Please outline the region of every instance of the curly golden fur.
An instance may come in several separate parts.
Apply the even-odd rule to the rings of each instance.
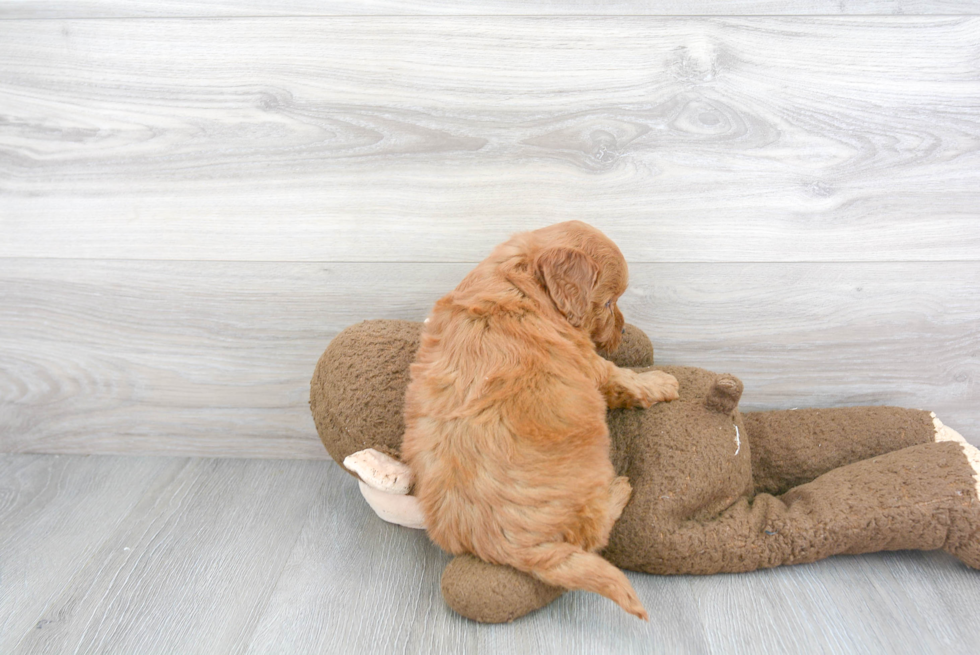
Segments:
[[[610,442],[605,420],[606,407],[642,407],[677,398],[677,381],[661,371],[639,374],[616,366],[599,356],[597,349],[614,351],[619,345],[625,320],[615,303],[628,287],[627,263],[614,243],[593,227],[575,221],[517,235],[499,246],[450,293],[437,302],[426,323],[406,397],[406,429],[401,454],[413,471],[415,488],[432,541],[453,554],[472,553],[490,563],[510,565],[555,586],[592,591],[604,595],[644,620],[648,616],[625,575],[598,555],[632,493],[626,477],[617,477],[609,458]]]

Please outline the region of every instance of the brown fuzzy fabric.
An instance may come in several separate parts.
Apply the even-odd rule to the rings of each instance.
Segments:
[[[718,412],[719,386],[730,390],[730,376],[719,376],[700,369],[664,367],[681,382],[681,399],[639,412],[610,411],[609,422],[616,446],[616,461],[633,486],[633,498],[614,528],[605,557],[622,568],[660,574],[739,572],[792,563],[807,562],[837,554],[896,549],[933,549],[945,546],[949,513],[957,504],[975,497],[971,470],[958,443],[932,443],[935,431],[928,412],[883,407],[758,413],[744,418],[738,411]],[[763,484],[779,491],[795,486],[780,497],[756,492],[759,483],[753,484],[756,462],[764,462]],[[793,451],[799,435],[802,455]],[[780,456],[785,456],[789,464],[780,468]]]
[[[947,441],[935,443],[935,430],[929,412],[886,407],[869,407],[742,413],[736,407],[743,387],[738,378],[689,367],[664,367],[680,382],[680,399],[643,410],[610,410],[607,416],[612,442],[611,459],[619,474],[628,476],[633,489],[632,498],[614,527],[604,557],[619,567],[659,574],[734,572],[815,560],[837,554],[896,549],[945,549],[972,567],[980,568],[980,509],[974,472],[966,453],[973,446]],[[371,446],[397,456],[403,429],[402,409],[409,368],[418,345],[420,324],[397,321],[369,321],[350,328],[336,337],[318,363],[311,387],[311,406],[323,444],[338,463],[351,453]],[[448,604],[462,615],[483,622],[509,621],[545,605],[563,592],[513,569],[490,565],[466,555],[455,559],[444,572],[441,589]],[[623,347],[610,358],[622,367],[652,367],[653,351],[647,337],[629,325]]]
[[[654,362],[654,351],[651,341],[642,330],[630,324],[625,324],[623,339],[618,349],[612,353],[599,352],[603,357],[620,367],[627,368],[651,367]]]
[[[745,434],[740,415],[709,410],[705,402],[718,377],[715,373],[691,367],[656,367],[675,376],[680,384],[680,399],[667,403],[659,403],[647,410],[610,410],[607,418],[613,442],[612,460],[618,474],[627,476],[633,488],[632,499],[614,528],[606,556],[617,563],[617,554],[628,560],[642,559],[648,548],[640,543],[644,537],[624,539],[620,535],[626,532],[624,520],[628,522],[654,513],[679,518],[691,518],[713,515],[732,504],[737,498],[751,491],[751,460],[748,439],[740,439],[740,449],[736,444],[736,425]],[[639,545],[641,552],[626,553]],[[646,526],[636,525],[637,530],[645,532]]]
[[[311,381],[310,404],[317,431],[329,454],[343,467],[343,460],[351,454],[370,447],[398,458],[405,427],[403,413],[405,392],[409,381],[409,368],[420,345],[421,323],[398,320],[370,320],[348,327],[332,340],[318,362]],[[649,366],[653,364],[653,347],[648,337],[637,327],[626,323],[622,344],[616,353],[603,355],[621,367]]]
[[[754,447],[752,466],[756,491],[778,495],[794,487],[810,481],[827,472],[850,463],[934,440],[935,430],[930,412],[889,407],[850,407],[831,409],[807,409],[744,413],[744,419]],[[858,440],[853,435],[862,435]]]
[[[348,455],[370,447],[398,458],[404,429],[403,409],[405,391],[409,381],[409,369],[420,343],[421,323],[396,320],[363,321],[346,329],[333,339],[319,360],[311,382],[310,406],[318,433],[328,452],[343,469],[343,461]]]
[[[463,616],[479,622],[492,623],[509,622],[547,605],[564,593],[563,589],[550,586],[508,566],[497,566],[482,561],[471,555],[464,555],[453,559],[443,573],[441,587],[444,599],[455,611]],[[479,593],[474,593],[474,589],[479,589]]]

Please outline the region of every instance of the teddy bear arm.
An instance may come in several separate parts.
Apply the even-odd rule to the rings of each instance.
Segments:
[[[347,456],[343,462],[345,468],[355,473],[360,480],[376,490],[399,495],[408,494],[413,482],[412,472],[406,464],[374,448],[367,448]]]
[[[380,490],[361,481],[358,481],[360,491],[365,500],[378,517],[387,522],[414,529],[426,529],[425,517],[416,496],[385,491]]]
[[[369,448],[357,452],[345,458],[343,462],[344,466],[358,477],[359,488],[363,497],[374,512],[385,521],[411,528],[425,529],[425,518],[417,498],[408,494],[412,484],[412,474],[410,468],[402,462],[382,452]]]
[[[929,412],[891,407],[851,407],[847,408],[809,409],[742,413],[751,450],[753,479],[756,491],[779,495],[794,487],[811,481],[827,472],[849,464],[918,444],[935,441],[938,420]]]

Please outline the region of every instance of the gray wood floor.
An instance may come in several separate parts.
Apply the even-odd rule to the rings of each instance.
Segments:
[[[835,653],[976,653],[980,639],[978,575],[943,553],[905,552],[835,558],[818,563],[738,575],[662,577],[629,573],[651,616],[649,625],[636,620],[599,596],[576,592],[513,624],[486,627],[458,617],[442,603],[438,581],[448,558],[420,532],[383,523],[363,504],[353,480],[331,463],[321,461],[33,455],[3,455],[0,466],[0,653],[511,653]]]

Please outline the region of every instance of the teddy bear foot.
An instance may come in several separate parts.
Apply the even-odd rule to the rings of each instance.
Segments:
[[[452,560],[443,573],[441,585],[443,596],[450,608],[466,618],[485,623],[500,623],[509,622],[547,605],[564,593],[564,589],[548,585],[529,575],[507,566],[490,564],[470,555],[461,555]]]
[[[358,476],[359,489],[371,508],[384,521],[415,529],[425,529],[425,518],[416,496],[408,495],[412,482],[411,471],[407,465],[381,452],[369,448],[355,453],[344,459],[344,466]]]
[[[980,569],[980,450],[967,442],[959,433],[945,425],[932,413],[933,422],[936,428],[936,442],[954,442],[959,445],[972,471],[974,487],[964,500],[961,507],[952,514],[953,524],[944,549],[959,559],[968,566],[975,569]],[[969,526],[964,529],[958,525]]]
[[[954,556],[970,568],[976,569],[980,569],[980,530],[977,530],[961,543],[954,545],[947,544],[944,550]]]

